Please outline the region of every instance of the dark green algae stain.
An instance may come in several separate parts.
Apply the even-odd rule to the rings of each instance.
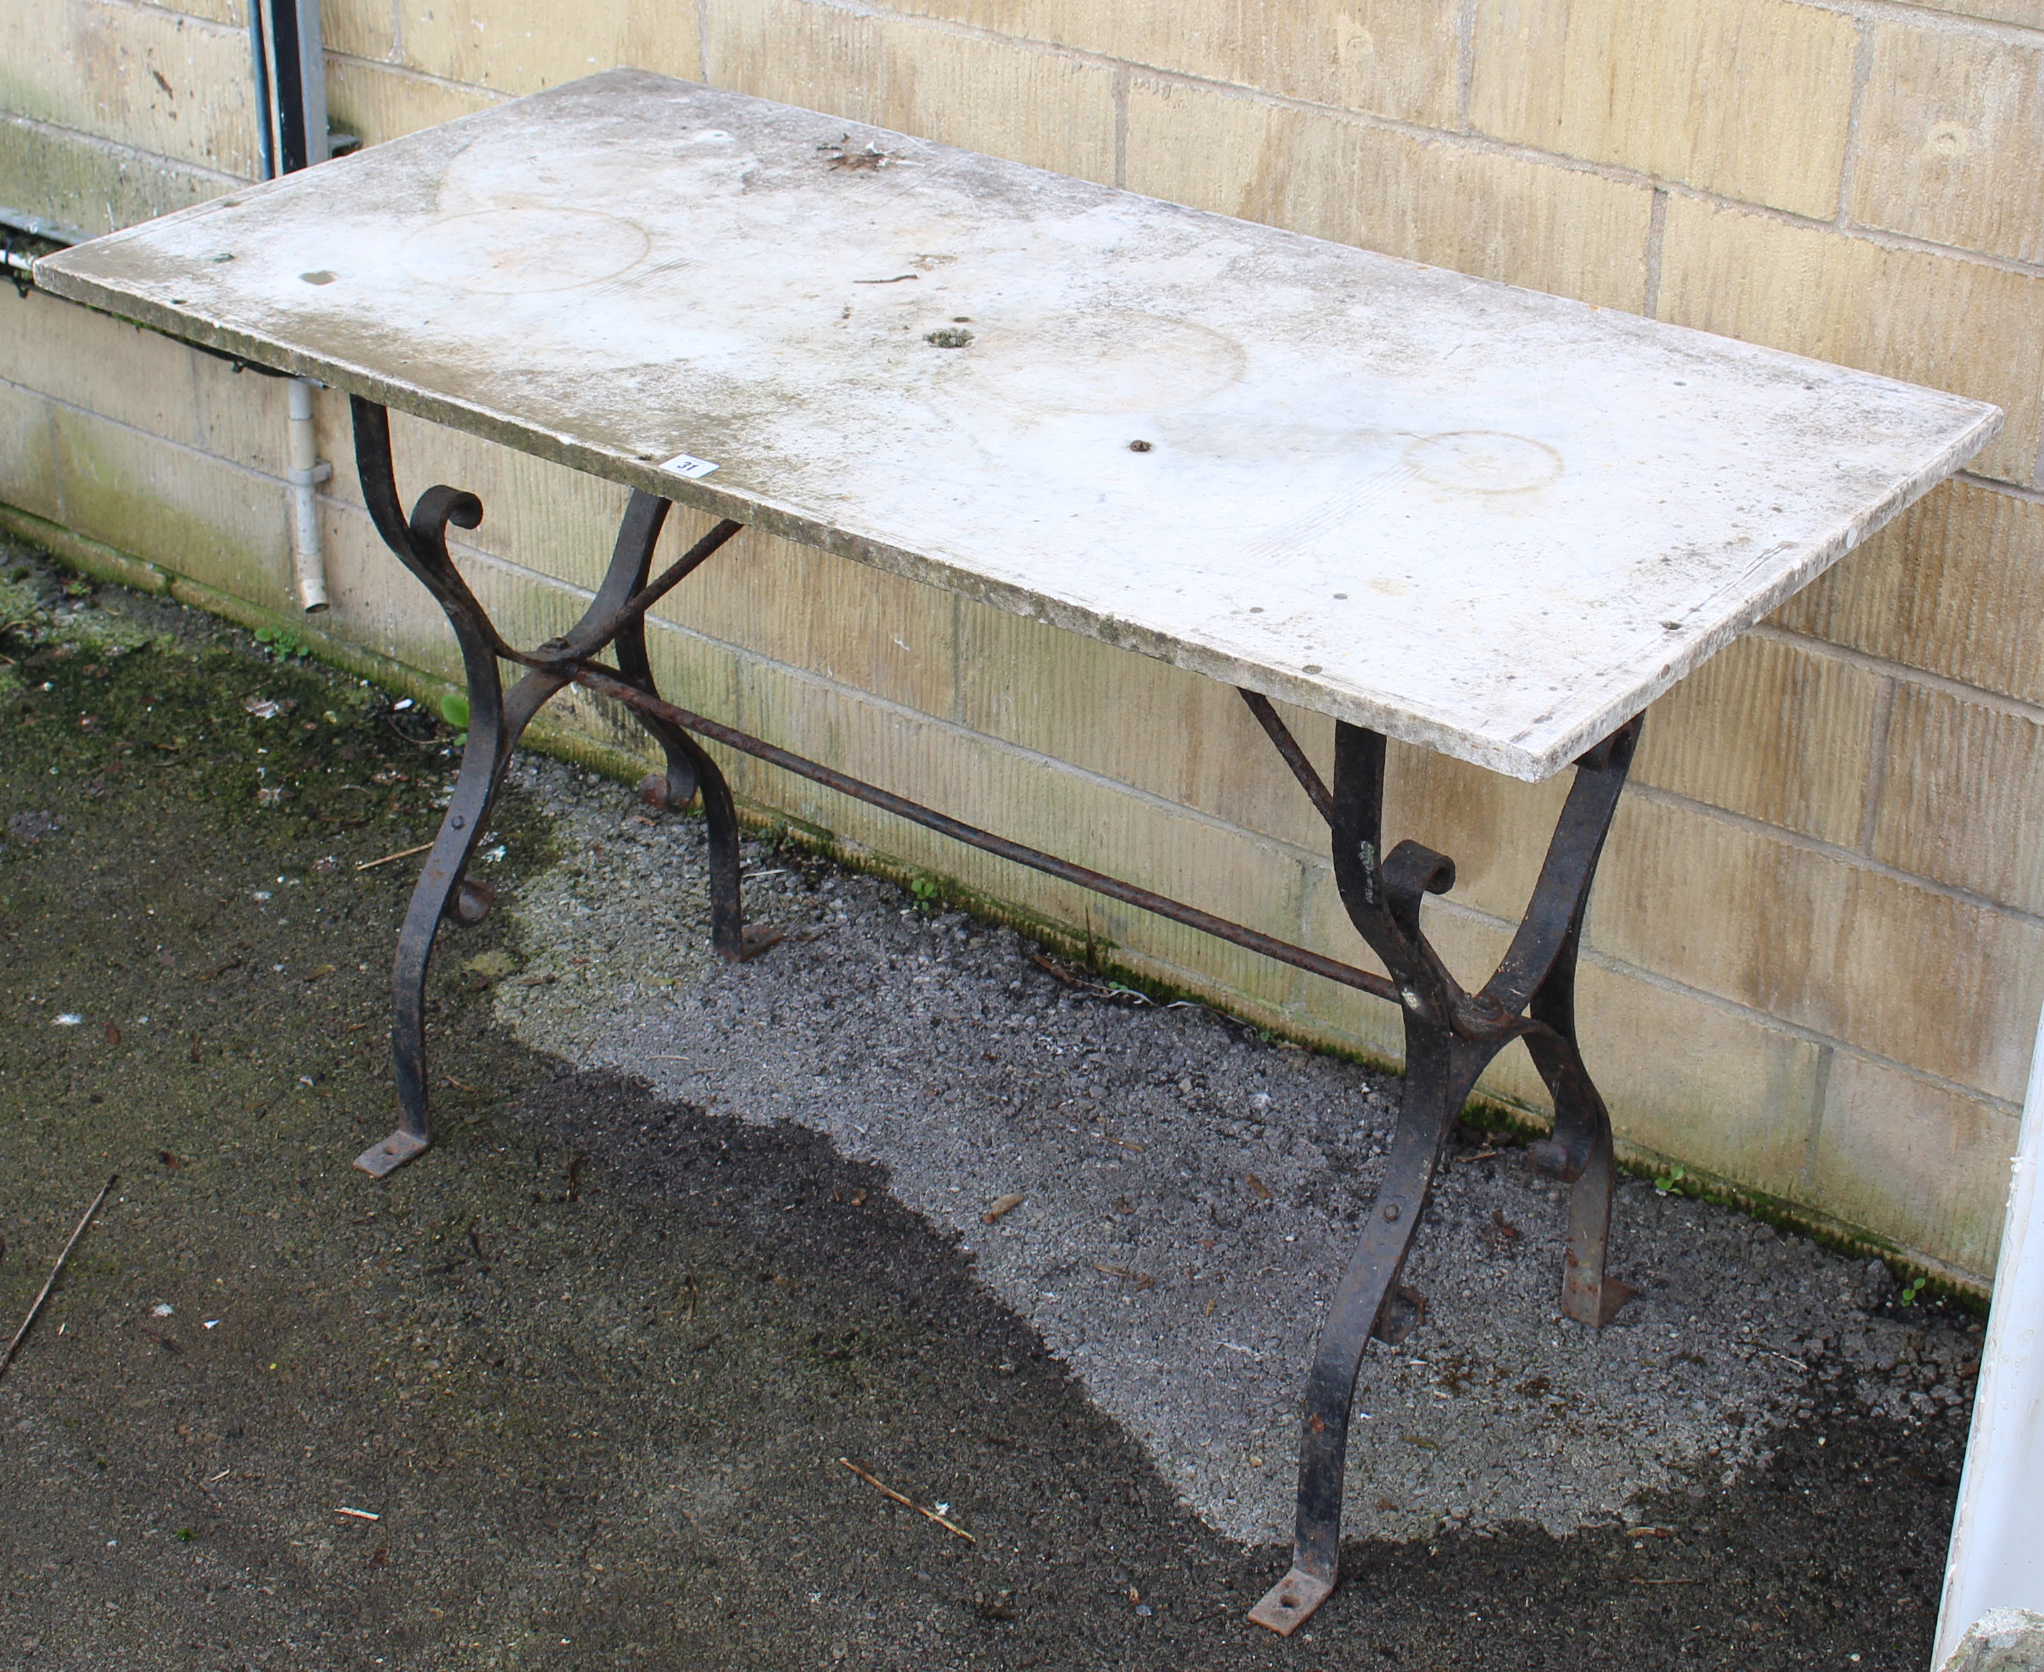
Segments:
[[[891,1203],[873,1170],[845,1165],[809,1134],[749,1129],[564,1073],[492,1027],[480,953],[516,954],[505,913],[446,937],[429,991],[439,1140],[425,1158],[379,1185],[348,1164],[394,1117],[385,1051],[387,953],[418,862],[355,867],[428,838],[453,759],[439,721],[174,606],[106,591],[116,631],[38,574],[35,617],[0,640],[19,682],[0,710],[0,821],[30,815],[0,846],[0,1308],[17,1315],[83,1204],[110,1172],[121,1179],[0,1392],[1,1452],[0,1611],[39,1664],[256,1664],[609,1665],[619,1656],[678,1665],[893,1664],[900,1645],[926,1639],[973,1663],[1030,1625],[1003,1594],[1028,1593],[1053,1557],[1157,1545],[1176,1564],[1213,1559],[1129,1448],[973,1283],[956,1252]],[[985,1543],[971,1546],[882,1501],[834,1461],[848,1453],[920,1496],[971,1505]],[[551,858],[546,820],[512,794],[494,822],[509,886]],[[667,1133],[664,1172],[636,1175],[602,1150],[618,1131]],[[1114,1580],[1104,1591],[1124,1631],[1135,1621]]]

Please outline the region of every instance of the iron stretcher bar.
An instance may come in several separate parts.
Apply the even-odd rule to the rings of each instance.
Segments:
[[[1185,925],[1283,963],[1397,1003],[1398,993],[1390,980],[978,828],[804,758],[755,737],[642,692],[599,664],[575,662],[554,665],[554,671],[568,675],[574,682],[651,715],[966,844]]]

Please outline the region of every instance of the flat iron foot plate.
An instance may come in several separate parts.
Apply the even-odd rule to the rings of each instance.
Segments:
[[[1248,1613],[1250,1620],[1283,1636],[1289,1636],[1309,1619],[1335,1588],[1334,1580],[1308,1574],[1295,1567]]]
[[[430,1140],[405,1131],[399,1130],[357,1157],[354,1165],[372,1176],[381,1178],[429,1148]]]

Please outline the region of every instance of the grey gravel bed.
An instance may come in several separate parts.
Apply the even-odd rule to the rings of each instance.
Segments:
[[[1396,1109],[1396,1078],[1275,1042],[1202,1008],[1103,999],[1068,986],[1034,962],[1026,938],[914,900],[893,883],[747,844],[749,917],[790,931],[769,955],[734,969],[709,953],[700,822],[650,814],[621,786],[548,760],[523,760],[514,771],[556,818],[565,860],[511,894],[525,966],[486,965],[499,1017],[526,1043],[578,1065],[640,1075],[662,1094],[754,1123],[791,1122],[826,1134],[845,1156],[885,1165],[900,1201],[964,1242],[989,1288],[1026,1319],[1216,1531],[1251,1544],[1289,1538],[1298,1391],[1323,1302],[1359,1229]],[[1430,1302],[1426,1321],[1400,1349],[1372,1348],[1359,1385],[1345,1524],[1351,1536],[1426,1537],[1444,1523],[1534,1522],[1554,1533],[1623,1519],[1641,1491],[1754,1466],[1823,1386],[1906,1421],[1966,1399],[1979,1336],[1954,1321],[1872,1315],[1894,1295],[1891,1276],[1726,1210],[1624,1179],[1615,1216],[1611,1269],[1642,1292],[1603,1332],[1562,1320],[1556,1308],[1566,1189],[1530,1175],[1516,1151],[1462,1147],[1441,1176],[1406,1277]],[[989,1225],[982,1216],[1008,1195],[1024,1199]]]

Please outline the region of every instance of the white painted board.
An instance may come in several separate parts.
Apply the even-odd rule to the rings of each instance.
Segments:
[[[1991,440],[2001,414],[1980,402],[1150,199],[817,114],[635,71],[614,70],[45,257],[36,270],[46,288],[209,345],[1527,779],[1552,774]]]
[[[1947,1563],[1932,1667],[1943,1668],[1969,1626],[1993,1609],[2018,1609],[2044,1614],[2044,1193],[2039,1187],[2044,1160],[2044,1020],[2040,1022],[2007,1202],[1986,1339]]]

